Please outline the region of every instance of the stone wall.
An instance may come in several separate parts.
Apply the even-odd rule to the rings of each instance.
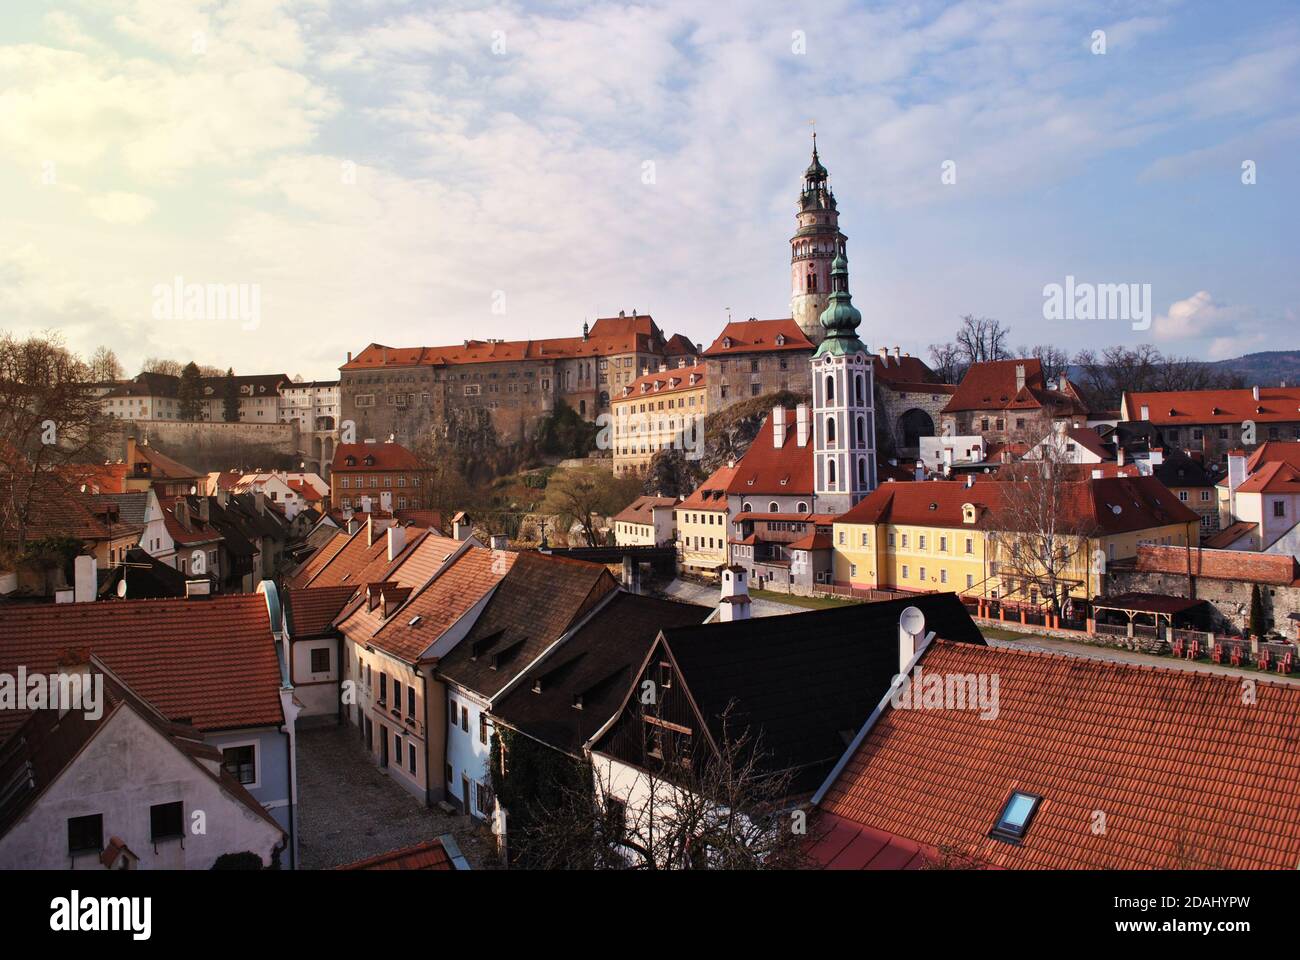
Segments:
[[[1129,592],[1153,593],[1179,597],[1193,597],[1207,601],[1211,607],[1214,629],[1219,632],[1244,633],[1248,626],[1252,583],[1194,576],[1189,590],[1189,579],[1186,575],[1154,572],[1141,572],[1128,568],[1112,566],[1107,573],[1107,592],[1112,595]],[[1286,636],[1295,636],[1294,624],[1289,618],[1292,613],[1300,613],[1300,587],[1260,584],[1260,592],[1265,615],[1274,630]]]
[[[203,421],[137,421],[118,420],[106,431],[103,446],[109,459],[124,459],[127,436],[135,436],[140,442],[145,439],[162,453],[186,466],[204,473],[243,467],[251,470],[296,469],[303,459],[300,449],[299,429],[296,423],[234,423]]]

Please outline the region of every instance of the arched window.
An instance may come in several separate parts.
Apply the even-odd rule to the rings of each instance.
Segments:
[[[867,483],[867,463],[866,458],[858,458],[858,478],[861,485],[865,486]]]
[[[777,502],[773,501],[769,503],[769,513],[779,513],[779,506]]]
[[[751,512],[752,508],[751,503],[747,501],[742,503],[742,510],[745,512]]]
[[[829,404],[833,402],[835,398],[834,381],[834,376],[828,375],[825,379],[825,402]]]
[[[826,438],[828,443],[831,444],[835,443],[836,439],[835,428],[835,419],[832,417],[826,417]]]
[[[858,446],[866,446],[865,435],[865,419],[860,416],[856,418],[856,442]]]
[[[797,512],[802,513],[808,513],[808,507],[807,502],[801,501],[797,503]]]
[[[855,395],[857,403],[864,403],[864,377],[860,374],[855,377]]]
[[[834,459],[827,459],[827,476],[828,486],[834,487],[836,483],[836,463]]]

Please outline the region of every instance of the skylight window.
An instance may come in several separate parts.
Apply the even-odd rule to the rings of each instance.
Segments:
[[[990,837],[1013,843],[1019,843],[1025,835],[1041,801],[1041,797],[1021,792],[1015,790],[1005,804],[994,827],[990,832]]]

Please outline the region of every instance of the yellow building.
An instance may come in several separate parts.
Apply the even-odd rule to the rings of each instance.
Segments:
[[[836,520],[833,529],[833,575],[836,586],[914,591],[952,591],[971,598],[1038,605],[1044,601],[1043,567],[1031,561],[1041,541],[1008,533],[1006,494],[1013,481],[986,480],[969,485],[962,481],[886,483]],[[1058,514],[1063,529],[1077,532],[1060,538],[1060,549],[1066,559],[1057,576],[1072,599],[1091,600],[1102,592],[1106,564],[1136,555],[1138,544],[1181,545],[1198,542],[1199,518],[1154,477],[1123,477],[1063,483]]]
[[[657,372],[648,373],[622,388],[612,399],[612,432],[613,468],[616,475],[644,472],[657,450],[665,449],[684,449],[687,453],[698,452],[703,444],[703,419],[707,412],[707,396],[705,380],[705,367],[703,363],[669,369],[662,364]]]
[[[726,489],[737,471],[733,464],[718,469],[688,497],[677,504],[675,510],[678,550],[680,566],[685,570],[700,573],[713,573],[728,562],[729,501]]]

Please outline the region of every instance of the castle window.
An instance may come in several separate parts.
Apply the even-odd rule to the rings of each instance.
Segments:
[[[834,377],[828,375],[825,379],[825,400],[828,404],[834,401]]]
[[[826,422],[826,426],[827,444],[833,444],[836,442],[835,423],[834,417],[827,417]]]

